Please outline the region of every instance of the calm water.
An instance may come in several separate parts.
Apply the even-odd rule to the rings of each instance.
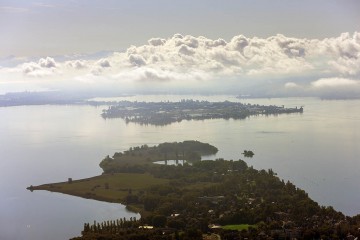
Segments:
[[[248,99],[240,101],[248,103],[283,105],[290,107],[305,105],[305,110],[303,114],[252,117],[245,120],[221,120],[185,121],[166,126],[143,126],[132,123],[127,125],[120,119],[103,120],[100,116],[102,107],[97,108],[89,106],[32,106],[0,108],[0,239],[65,239],[79,235],[84,222],[100,221],[122,217],[137,216],[126,211],[123,205],[105,203],[68,196],[62,194],[37,191],[32,193],[26,190],[26,186],[51,182],[64,181],[69,177],[76,179],[100,174],[99,162],[105,155],[143,144],[152,145],[167,141],[180,141],[192,139],[210,143],[218,147],[220,151],[215,157],[223,157],[227,159],[239,159],[244,149],[255,151],[254,158],[245,160],[259,170],[272,168],[280,177],[291,181],[308,192],[311,197],[322,205],[332,205],[336,209],[350,215],[360,214],[360,192],[358,186],[360,179],[360,101],[325,101],[309,98],[289,99]],[[208,97],[178,96],[136,96],[132,100],[179,100],[185,98],[237,101],[234,97],[224,96]]]

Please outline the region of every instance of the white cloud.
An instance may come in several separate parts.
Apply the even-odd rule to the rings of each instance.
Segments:
[[[128,58],[130,63],[135,66],[139,66],[138,67],[146,65],[146,62],[142,55],[136,54],[130,54]]]
[[[111,65],[108,59],[101,59],[96,63],[103,68],[107,68],[112,66]]]
[[[164,45],[164,44],[166,41],[165,39],[157,38],[153,38],[148,41],[149,45],[155,46],[159,46]]]
[[[82,69],[87,68],[87,64],[86,61],[82,60],[75,60],[71,61],[67,61],[66,60],[65,65],[75,69]]]
[[[330,88],[349,87],[360,86],[360,82],[355,80],[342,78],[322,78],[311,83],[312,86],[316,88]]]
[[[299,86],[299,85],[293,82],[287,82],[284,86],[284,87],[289,89],[298,88]]]
[[[329,66],[331,66],[343,75],[347,76],[351,76],[360,74],[360,52],[359,50],[356,57],[351,57],[351,58],[344,56],[346,57],[340,57],[336,60],[329,61]]]
[[[212,47],[224,46],[228,43],[223,39],[212,40],[204,38],[203,37],[206,46],[211,48]]]
[[[47,68],[56,68],[56,63],[54,59],[49,57],[45,58],[46,59],[42,58],[40,59],[38,65],[39,63],[40,67]]]
[[[192,55],[196,52],[194,50],[186,45],[182,44],[184,45],[181,45],[178,51],[180,54],[188,55]]]
[[[248,86],[247,92],[256,89],[262,89],[266,92],[272,92],[278,86],[284,90],[294,93],[300,91],[318,92],[320,88],[341,87],[340,92],[346,87],[358,85],[358,81],[353,79],[360,79],[360,33],[355,32],[354,34],[345,33],[335,38],[317,39],[308,39],[290,38],[280,34],[268,38],[248,37],[241,35],[235,36],[229,41],[220,38],[213,40],[202,36],[198,37],[187,35],[176,34],[166,39],[160,38],[151,38],[146,45],[138,46],[131,46],[124,52],[115,52],[105,58],[91,59],[84,59],[83,57],[69,61],[56,61],[52,57],[42,58],[38,61],[26,62],[12,68],[0,68],[0,76],[5,75],[11,79],[19,78],[19,72],[23,74],[20,80],[32,81],[32,79],[50,77],[67,81],[76,81],[73,79],[82,79],[91,78],[91,82],[104,82],[104,79],[111,79],[120,84],[139,84],[147,82],[154,82],[173,87],[175,83],[191,90],[191,84],[201,85],[208,89],[221,87],[235,91]],[[311,79],[319,79],[311,83]]]
[[[19,66],[24,74],[33,77],[42,77],[50,75],[56,73],[57,64],[54,59],[50,57],[45,57],[47,58],[41,58],[37,63],[35,62],[31,62],[25,63]]]
[[[314,91],[312,92],[317,96],[319,96],[327,98],[360,98],[360,81],[358,80],[343,78],[339,78],[336,77],[332,78],[322,78],[311,83],[310,91]]]

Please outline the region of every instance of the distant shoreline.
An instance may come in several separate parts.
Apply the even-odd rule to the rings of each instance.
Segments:
[[[72,93],[56,91],[43,91],[39,92],[11,92],[3,94],[0,94],[0,107],[23,106],[46,105],[85,105],[98,106],[105,105],[103,106],[115,105],[124,100],[123,98],[127,98],[137,96],[153,96],[153,94],[128,94],[119,96],[99,97],[93,95]],[[349,97],[325,96],[298,96],[304,98],[317,98],[323,100],[356,100],[360,99],[360,97],[353,96]],[[233,94],[229,94],[229,96],[233,96],[237,99],[241,100],[252,99],[265,99],[282,98],[286,99],[295,97],[273,96],[252,96],[248,95],[244,96],[237,96]],[[210,94],[212,95],[204,94],[167,94],[170,96],[196,96],[205,96],[222,96],[224,95]]]

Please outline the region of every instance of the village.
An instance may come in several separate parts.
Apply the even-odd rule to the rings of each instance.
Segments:
[[[103,110],[102,117],[105,118],[123,118],[127,123],[132,122],[141,124],[164,125],[170,124],[176,122],[180,122],[184,120],[225,119],[244,119],[250,116],[257,115],[271,115],[297,113],[303,113],[303,107],[287,108],[283,106],[267,106],[261,105],[245,104],[238,102],[232,102],[228,101],[220,102],[215,102],[192,100],[182,100],[178,102],[139,102],[121,101],[111,106],[107,109]]]

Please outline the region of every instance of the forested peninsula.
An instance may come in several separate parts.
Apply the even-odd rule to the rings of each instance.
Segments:
[[[201,160],[201,156],[217,153],[217,148],[209,144],[196,141],[183,141],[185,142],[163,143],[152,147],[145,145],[131,148],[127,151],[115,153],[112,157],[106,156],[99,165],[104,171],[102,175],[86,179],[77,180],[69,179],[65,182],[31,186],[29,190],[44,190],[110,202],[124,203],[130,210],[141,213],[141,219],[121,219],[99,223],[85,224],[81,236],[73,239],[247,239],[353,239],[360,236],[360,216],[348,217],[330,207],[321,206],[310,198],[307,193],[288,181],[281,180],[272,169],[258,171],[242,160]],[[166,164],[170,159],[180,164],[170,165]],[[163,161],[163,164],[153,164],[158,161]],[[246,154],[249,158],[255,154]]]

